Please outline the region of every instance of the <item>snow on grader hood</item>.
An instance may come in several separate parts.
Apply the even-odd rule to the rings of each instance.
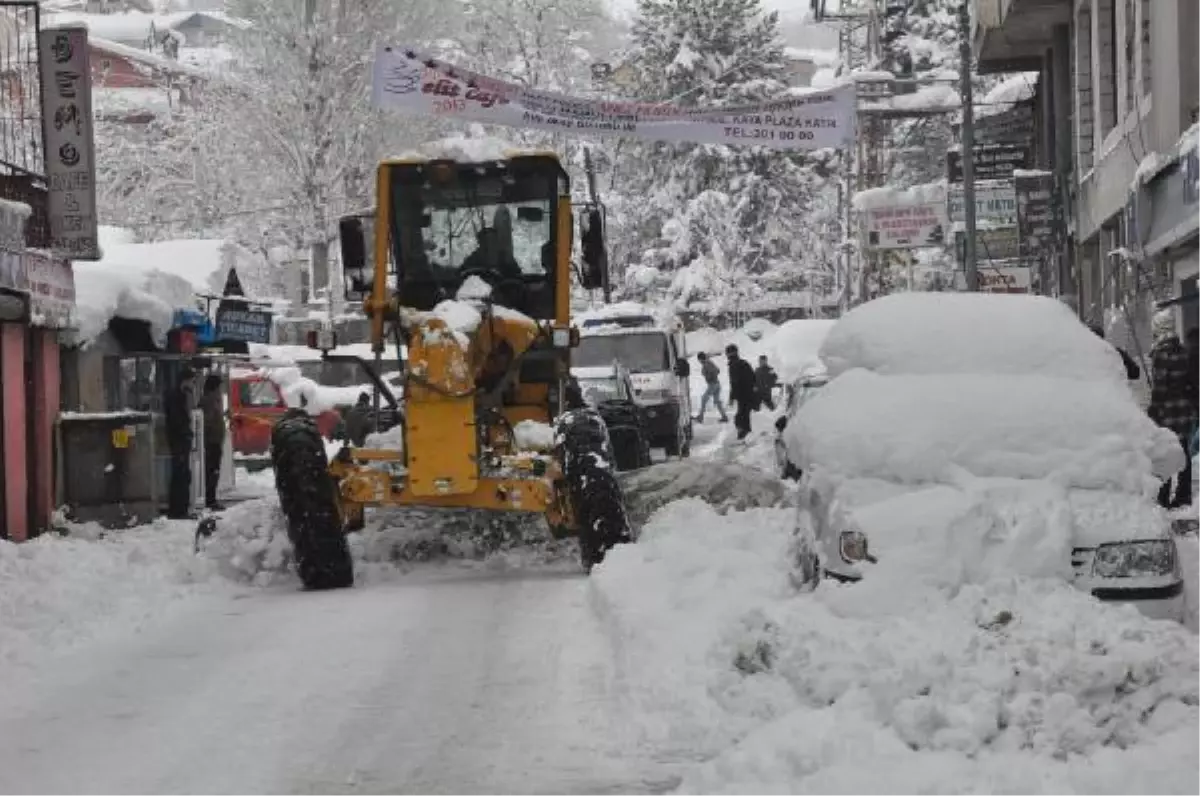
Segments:
[[[280,422],[273,439],[272,453],[281,504],[287,517],[301,578],[308,588],[346,587],[354,580],[343,531],[362,528],[366,507],[403,505],[542,513],[555,537],[578,536],[583,567],[591,569],[613,545],[633,540],[603,420],[567,388],[569,353],[579,338],[569,319],[570,255],[573,221],[568,178],[554,155],[534,154],[473,163],[411,159],[383,162],[378,172],[378,210],[341,219],[340,229],[348,298],[360,300],[371,321],[373,345],[381,347],[389,331],[408,351],[399,442],[376,448],[343,448],[327,463],[306,419],[297,415]],[[590,209],[582,213],[583,287],[601,284],[605,263],[600,212]]]

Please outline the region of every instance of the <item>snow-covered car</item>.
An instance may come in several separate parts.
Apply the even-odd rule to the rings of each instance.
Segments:
[[[820,352],[831,380],[792,417],[785,434],[789,455],[803,470],[793,554],[796,580],[814,586],[821,574],[846,582],[870,577],[886,558],[962,581],[995,576],[1062,576],[1101,600],[1133,603],[1152,616],[1179,619],[1184,612],[1181,567],[1168,516],[1153,499],[1160,480],[1181,469],[1183,453],[1173,435],[1150,422],[1127,386],[1118,354],[1057,301],[1029,296],[912,293],[886,297],[858,307],[835,324]],[[918,547],[940,551],[936,562],[905,562]]]
[[[801,468],[789,455],[785,437],[785,432],[789,421],[815,393],[829,381],[825,372],[809,372],[802,375],[785,387],[785,402],[783,412],[774,422],[777,432],[774,444],[776,462],[780,478],[798,480],[801,476]]]

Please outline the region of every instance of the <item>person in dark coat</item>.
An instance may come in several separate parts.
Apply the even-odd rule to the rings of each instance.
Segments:
[[[363,447],[371,430],[371,397],[367,392],[361,392],[355,405],[347,412],[345,420],[345,436],[353,447]]]
[[[1175,490],[1172,496],[1172,480],[1163,483],[1158,498],[1160,505],[1170,509],[1188,505],[1192,502],[1192,467],[1189,447],[1191,432],[1196,423],[1197,411],[1196,376],[1190,369],[1189,355],[1175,333],[1173,318],[1169,311],[1162,311],[1154,319],[1154,331],[1155,343],[1151,352],[1151,399],[1147,414],[1159,425],[1173,432],[1179,439],[1185,455],[1185,468],[1175,479]]]
[[[736,404],[735,423],[738,439],[743,440],[751,430],[750,414],[759,406],[759,396],[754,371],[750,364],[739,356],[737,346],[730,344],[725,351],[729,370],[730,402]]]
[[[766,355],[760,355],[758,365],[755,371],[756,386],[762,403],[766,405],[770,410],[774,410],[775,406],[773,398],[773,391],[778,383],[778,378],[775,372],[769,365]]]
[[[1127,380],[1134,381],[1140,378],[1141,370],[1136,361],[1124,350],[1114,345],[1113,347],[1120,356],[1126,369]],[[1089,328],[1098,336],[1102,339],[1107,340],[1104,330],[1099,324],[1092,324]]]
[[[191,519],[190,509],[191,495],[191,454],[194,442],[191,413],[193,405],[192,393],[194,372],[190,366],[184,365],[180,368],[177,380],[167,391],[164,397],[164,413],[165,429],[170,457],[170,478],[168,498],[168,517],[172,519]]]
[[[223,456],[226,431],[224,397],[221,389],[222,381],[218,374],[210,374],[205,378],[200,404],[203,417],[205,459],[205,485],[206,507],[211,510],[219,510],[223,508],[217,501],[217,492]]]

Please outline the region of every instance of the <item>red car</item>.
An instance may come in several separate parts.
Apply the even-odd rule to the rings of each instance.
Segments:
[[[271,433],[274,425],[289,408],[279,387],[273,382],[261,375],[238,375],[231,378],[230,385],[232,444],[235,454],[246,456],[267,454],[270,449]],[[341,421],[341,415],[335,411],[325,411],[316,416],[316,421],[323,438],[332,439]]]

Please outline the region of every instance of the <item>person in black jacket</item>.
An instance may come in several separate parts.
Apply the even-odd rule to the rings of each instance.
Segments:
[[[168,517],[172,519],[189,519],[191,496],[191,455],[194,439],[191,413],[194,402],[192,397],[194,370],[186,364],[181,367],[176,381],[167,391],[164,397],[164,411],[165,429],[170,456],[170,479],[168,497]]]
[[[731,344],[725,348],[729,371],[730,403],[736,403],[735,424],[738,440],[744,439],[749,433],[751,429],[750,413],[758,407],[760,398],[753,368],[750,363],[740,357],[736,346]]]

